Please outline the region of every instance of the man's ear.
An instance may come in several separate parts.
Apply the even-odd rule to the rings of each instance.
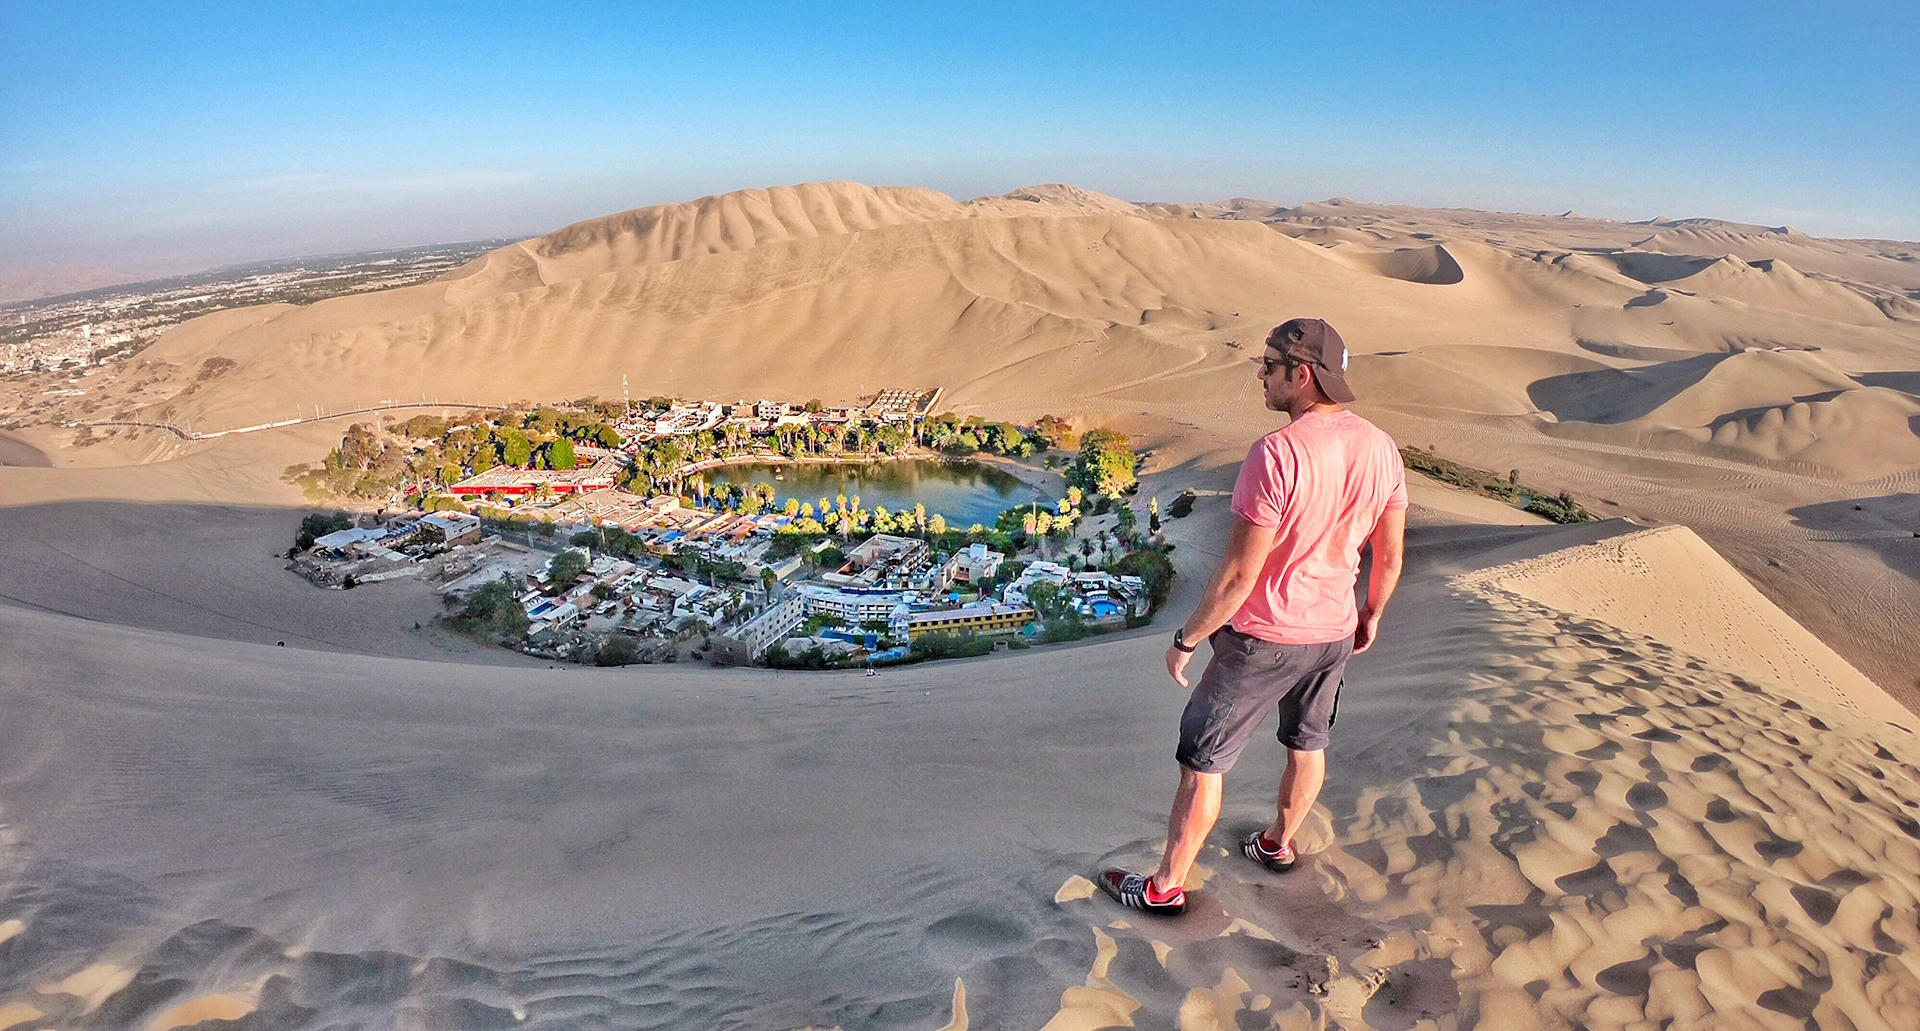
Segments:
[[[1317,373],[1312,366],[1302,363],[1299,367],[1303,373],[1302,386],[1310,385],[1314,391],[1314,395],[1323,401],[1330,401],[1329,397],[1319,386],[1317,379]]]

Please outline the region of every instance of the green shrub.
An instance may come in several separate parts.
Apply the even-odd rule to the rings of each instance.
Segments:
[[[1156,611],[1163,605],[1170,593],[1175,575],[1173,564],[1163,551],[1151,548],[1141,548],[1130,552],[1114,563],[1113,570],[1114,574],[1140,576],[1145,583],[1151,600],[1151,609]]]
[[[1568,492],[1564,491],[1556,497],[1549,497],[1538,495],[1531,496],[1524,506],[1524,510],[1547,518],[1557,523],[1568,524],[1588,521],[1592,519],[1592,515],[1574,501]]]
[[[596,665],[603,666],[624,666],[639,661],[640,646],[633,638],[617,633],[601,638],[595,648],[593,658]]]
[[[301,550],[312,548],[317,538],[352,526],[352,517],[346,511],[336,511],[330,514],[320,513],[309,514],[302,519],[296,538],[296,546]]]
[[[935,659],[984,655],[993,652],[993,641],[987,637],[973,633],[934,632],[923,635],[913,640],[909,649],[909,657],[915,659]]]
[[[459,632],[485,640],[502,641],[517,645],[525,640],[529,622],[524,610],[518,602],[518,586],[510,576],[503,577],[480,587],[469,596],[461,612],[446,620],[449,626]]]

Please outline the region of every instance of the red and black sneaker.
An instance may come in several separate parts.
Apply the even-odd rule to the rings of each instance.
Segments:
[[[1290,872],[1298,862],[1298,856],[1291,844],[1276,845],[1266,837],[1263,829],[1250,835],[1241,841],[1241,852],[1248,858],[1277,873]]]
[[[1098,880],[1100,887],[1111,897],[1122,904],[1149,913],[1161,915],[1178,915],[1184,911],[1186,899],[1183,887],[1163,892],[1152,884],[1148,876],[1116,868],[1103,871]]]

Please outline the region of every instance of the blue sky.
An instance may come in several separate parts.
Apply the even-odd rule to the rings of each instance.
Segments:
[[[1836,235],[1920,238],[1920,4],[1141,4],[797,5],[484,4],[97,4],[0,1],[0,282],[70,274],[112,278],[298,253],[537,232],[595,214],[744,187],[833,178],[931,187],[963,197],[1060,180],[1135,200],[1209,200],[1248,195],[1290,204],[1342,194],[1367,200],[1628,217],[1711,215]]]

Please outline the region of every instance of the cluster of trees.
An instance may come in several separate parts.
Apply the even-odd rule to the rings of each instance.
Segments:
[[[681,470],[688,465],[709,460],[751,455],[782,456],[793,459],[859,457],[878,459],[901,453],[913,442],[907,428],[896,424],[857,422],[843,428],[808,425],[781,426],[768,433],[753,433],[745,424],[728,422],[713,430],[640,441],[624,483],[634,493],[679,492],[684,487]]]
[[[1082,507],[1086,497],[1078,485],[1069,485],[1065,496],[1051,506],[1026,505],[1012,507],[1002,511],[996,520],[994,529],[1006,535],[1010,545],[1017,549],[1032,540],[1047,538],[1064,538],[1070,534],[1083,517]]]
[[[1136,473],[1140,458],[1135,453],[1126,435],[1115,430],[1099,428],[1087,432],[1081,439],[1079,450],[1068,474],[1068,480],[1090,493],[1113,501],[1136,490],[1138,485]]]
[[[616,633],[601,637],[595,645],[591,660],[598,666],[626,666],[641,660],[641,649],[639,643],[632,637]]]
[[[792,520],[778,531],[777,536],[803,541],[834,534],[845,540],[859,534],[884,533],[933,539],[948,534],[948,523],[940,513],[928,513],[924,504],[916,503],[913,508],[890,511],[884,506],[864,507],[858,494],[850,496],[842,493],[832,499],[822,496],[817,505],[789,497],[782,511]]]
[[[1171,591],[1175,575],[1173,564],[1167,554],[1172,545],[1135,548],[1111,564],[1111,571],[1117,575],[1140,576],[1145,583],[1150,599],[1150,611],[1156,611],[1163,605]]]
[[[470,594],[462,610],[445,620],[451,628],[477,638],[517,646],[525,641],[530,621],[518,600],[518,589],[512,577],[505,576],[484,585]]]
[[[624,440],[594,407],[580,412],[542,407],[529,412],[510,410],[476,412],[454,417],[422,414],[383,431],[373,423],[355,423],[346,430],[340,445],[328,453],[318,465],[289,467],[285,478],[304,487],[310,495],[364,498],[386,497],[410,485],[449,485],[498,465],[566,470],[577,467],[576,444],[618,449]]]
[[[1073,448],[1079,440],[1066,421],[1050,414],[1042,416],[1033,427],[1024,429],[1010,422],[993,422],[977,416],[963,418],[949,412],[933,416],[923,421],[918,428],[918,435],[925,445],[947,454],[962,457],[980,453],[1016,457],[1024,457],[1056,448]]]
[[[545,593],[549,595],[558,595],[572,586],[586,570],[590,562],[581,552],[569,549],[557,553],[548,566],[548,575]]]
[[[1032,585],[1028,592],[1028,602],[1034,609],[1046,639],[1051,642],[1063,642],[1082,639],[1093,632],[1080,613],[1071,603],[1071,594],[1061,586],[1047,581],[1042,581]]]
[[[310,498],[316,500],[324,497],[377,498],[392,494],[411,481],[429,477],[434,466],[433,461],[413,453],[412,449],[383,446],[377,429],[371,423],[354,423],[343,436],[341,445],[331,450],[318,465],[300,464],[288,467],[283,474],[285,479],[302,487]]]

